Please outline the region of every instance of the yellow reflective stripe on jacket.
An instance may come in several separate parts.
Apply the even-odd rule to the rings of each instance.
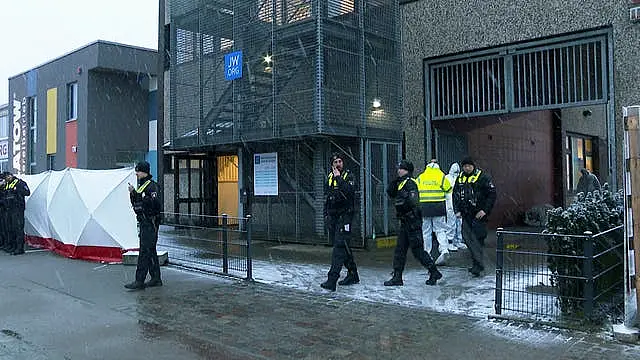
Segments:
[[[444,174],[440,171],[426,171],[419,176],[418,180],[419,196],[420,202],[445,202],[445,194],[451,190],[451,185],[447,182]]]
[[[458,183],[462,184],[467,183],[475,183],[479,179],[481,172],[481,170],[478,170],[477,173],[470,176],[467,176],[463,174],[458,177]]]
[[[151,180],[147,180],[144,184],[137,189],[136,192],[140,194],[141,193],[146,189],[151,182]]]
[[[6,184],[5,189],[6,190],[14,189],[18,182],[18,179],[14,179],[13,182],[9,183]]]
[[[402,189],[408,180],[411,179],[414,183],[418,184],[416,180],[412,178],[408,178],[406,179],[399,184],[397,188],[398,191]]]
[[[337,184],[334,178],[333,177],[333,173],[330,173],[328,177],[328,183],[329,187],[337,187]],[[348,175],[348,173],[346,170],[342,175],[343,180],[345,180],[345,182]]]
[[[445,192],[444,192],[440,190],[419,190],[420,203],[421,202],[440,202],[445,201]]]

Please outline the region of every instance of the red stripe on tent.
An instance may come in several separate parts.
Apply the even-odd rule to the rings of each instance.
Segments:
[[[124,249],[117,247],[95,246],[77,246],[69,244],[65,244],[55,239],[49,238],[43,238],[29,235],[25,235],[25,240],[30,246],[38,248],[51,250],[58,254],[69,258],[78,259],[101,262],[122,262],[122,254],[130,250],[137,251],[140,249]]]

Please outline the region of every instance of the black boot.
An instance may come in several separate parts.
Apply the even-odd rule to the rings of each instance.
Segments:
[[[402,273],[403,272],[398,271],[394,271],[393,273],[393,277],[389,280],[384,282],[384,286],[403,286]]]
[[[470,268],[467,270],[475,277],[480,277],[482,272],[484,271],[484,267],[481,266],[477,264],[475,264]]]
[[[429,270],[430,274],[430,275],[429,279],[425,282],[426,284],[431,286],[436,285],[437,281],[441,279],[443,277],[442,273],[439,272],[435,266]]]
[[[127,289],[134,290],[141,290],[145,288],[145,284],[143,282],[135,281],[133,282],[125,285],[123,286]]]
[[[328,279],[328,280],[320,284],[321,287],[327,290],[334,291],[336,291],[336,280],[338,279]]]
[[[144,284],[146,288],[147,287],[158,287],[163,286],[162,280],[160,279],[151,279],[150,281]]]
[[[359,283],[359,276],[357,270],[353,270],[355,271],[348,271],[348,273],[346,277],[342,280],[338,282],[338,285],[345,286],[346,286]]]

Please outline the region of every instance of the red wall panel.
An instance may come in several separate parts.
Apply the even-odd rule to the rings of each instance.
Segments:
[[[454,120],[445,122],[434,122],[434,126],[444,130],[453,131],[466,135],[470,155],[479,167],[489,172],[493,177],[497,190],[497,201],[490,219],[490,225],[494,227],[516,225],[522,224],[524,213],[534,206],[544,204],[554,204],[554,181],[561,181],[562,174],[553,174],[553,145],[552,111],[539,111],[498,116]],[[449,168],[449,163],[443,167]]]
[[[66,159],[65,163],[66,167],[77,168],[78,164],[77,157],[77,146],[78,142],[77,125],[77,120],[72,121],[65,122],[65,159]]]

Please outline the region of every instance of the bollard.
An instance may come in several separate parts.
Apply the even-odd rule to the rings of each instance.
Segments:
[[[223,272],[224,274],[228,274],[228,230],[227,226],[228,222],[228,215],[226,214],[222,214],[222,220],[223,242]]]
[[[247,237],[246,235],[247,243],[247,276],[246,280],[251,281],[253,280],[252,275],[252,243],[251,245],[252,237],[252,216],[247,214],[246,221],[246,225]]]
[[[503,228],[497,228],[496,265],[496,278],[495,301],[495,311],[497,315],[500,315],[502,311],[502,303],[503,269],[504,255],[503,251],[504,249]]]
[[[594,306],[594,289],[593,266],[593,239],[591,231],[587,231],[583,234],[586,236],[584,244],[584,253],[585,261],[583,270],[586,280],[584,292],[584,296],[585,300],[584,309],[585,317],[588,318],[592,315]]]

